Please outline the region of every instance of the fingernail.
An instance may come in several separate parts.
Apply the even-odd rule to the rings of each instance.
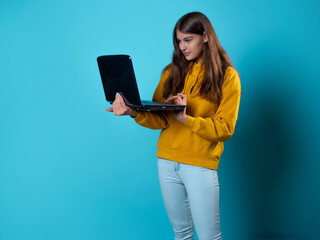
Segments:
[[[117,92],[116,92],[116,96],[122,96]]]

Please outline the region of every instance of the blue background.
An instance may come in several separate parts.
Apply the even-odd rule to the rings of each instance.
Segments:
[[[109,105],[105,100],[96,60],[97,56],[107,54],[128,54],[132,56],[142,98],[151,98],[160,77],[161,71],[170,61],[173,50],[172,31],[177,20],[185,13],[196,10],[205,13],[211,21],[223,46],[230,56],[241,77],[243,91],[238,122],[235,135],[226,143],[219,170],[221,193],[220,198],[221,228],[224,239],[320,239],[320,196],[319,105],[320,1],[266,0],[184,1],[97,1],[66,0],[62,1],[0,1],[0,110],[0,239],[8,240],[19,239],[114,239],[161,240],[174,238],[163,203],[157,177],[156,160],[156,145],[159,132],[143,128],[128,117],[116,117],[104,110]]]

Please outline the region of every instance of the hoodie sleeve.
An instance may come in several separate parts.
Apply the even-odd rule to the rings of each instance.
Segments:
[[[224,83],[221,90],[221,97],[220,104],[217,110],[212,117],[207,118],[197,117],[188,116],[187,120],[184,124],[187,126],[195,133],[204,138],[210,141],[216,142],[220,142],[228,140],[232,136],[234,132],[236,123],[238,116],[239,107],[240,103],[241,89],[240,79],[238,74],[232,67],[225,73]]]

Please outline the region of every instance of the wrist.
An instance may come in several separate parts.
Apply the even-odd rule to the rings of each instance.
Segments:
[[[129,112],[130,117],[134,118],[137,117],[138,113],[135,109],[130,109]]]
[[[188,117],[188,115],[185,115],[183,116],[178,120],[182,123],[185,123],[187,121]]]

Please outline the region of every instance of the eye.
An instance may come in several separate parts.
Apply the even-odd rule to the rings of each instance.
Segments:
[[[186,39],[185,41],[188,43],[192,41],[192,39]]]

